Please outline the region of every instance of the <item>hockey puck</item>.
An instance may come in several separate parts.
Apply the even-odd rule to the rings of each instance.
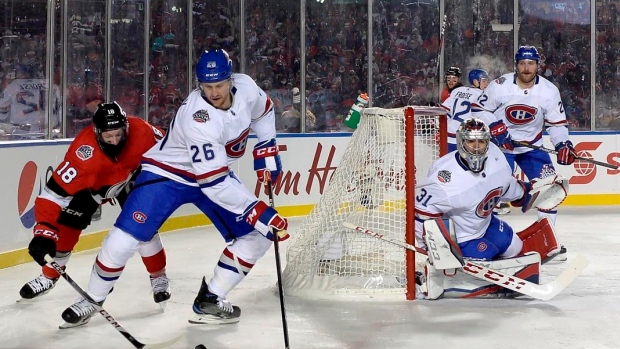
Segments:
[[[205,345],[201,344],[200,344],[196,346],[195,349],[207,349]]]

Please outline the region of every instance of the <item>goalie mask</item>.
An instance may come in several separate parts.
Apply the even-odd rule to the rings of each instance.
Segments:
[[[472,172],[478,173],[482,171],[487,157],[491,135],[488,126],[480,119],[472,117],[463,121],[456,132],[456,136],[458,152],[461,158]]]
[[[93,117],[94,130],[98,144],[104,153],[111,158],[116,158],[120,153],[125,145],[128,132],[128,123],[126,115],[118,103],[114,102],[110,103],[103,103],[98,105],[98,108]],[[120,140],[115,144],[105,140],[103,133],[107,131],[118,130],[118,129],[122,130],[122,134]]]

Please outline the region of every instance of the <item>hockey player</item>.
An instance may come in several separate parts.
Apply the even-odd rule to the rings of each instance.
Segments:
[[[115,199],[123,206],[127,198],[131,176],[139,170],[141,156],[163,136],[163,132],[137,117],[126,117],[125,113],[116,102],[99,104],[93,118],[94,127],[84,128],[72,142],[62,161],[47,182],[45,188],[35,201],[35,218],[34,235],[28,247],[29,252],[33,259],[42,266],[42,274],[22,287],[19,294],[24,298],[31,299],[42,295],[52,290],[60,275],[43,260],[46,254],[52,256],[58,264],[64,267],[67,263],[82,231],[91,223],[92,216],[100,205],[109,202],[113,204]],[[165,254],[159,235],[155,234],[152,238],[141,243],[138,248],[150,276],[155,302],[162,302],[170,298],[168,282],[165,272],[166,261]]]
[[[233,73],[232,61],[225,50],[217,49],[203,52],[196,66],[196,76],[200,87],[190,93],[179,109],[165,137],[143,155],[142,169],[131,194],[96,259],[87,292],[96,302],[103,302],[127,263],[142,241],[149,241],[168,217],[181,205],[191,203],[200,209],[210,220],[229,244],[224,249],[209,282],[204,276],[192,308],[194,316],[189,323],[238,323],[241,311],[226,299],[227,294],[239,283],[271,246],[274,232],[282,240],[287,238],[287,220],[249,191],[232,171],[231,165],[244,154],[250,129],[258,136],[258,142],[253,151],[254,168],[261,183],[269,172],[274,182],[281,172],[281,164],[275,137],[275,117],[271,99],[248,75]],[[83,300],[66,309],[62,316],[67,321],[77,324],[87,322],[96,309]]]
[[[448,111],[448,123],[447,128],[448,140],[448,152],[456,151],[456,131],[464,119],[470,117],[471,104],[476,101],[479,96],[489,83],[489,77],[487,71],[480,69],[474,69],[469,72],[468,76],[470,87],[463,86],[455,88],[441,106]]]
[[[557,152],[557,163],[561,165],[571,165],[575,160],[576,153],[572,143],[569,139],[566,116],[558,88],[547,80],[537,75],[540,58],[538,51],[532,46],[520,46],[515,55],[515,73],[505,74],[491,82],[472,107],[472,114],[486,122],[490,127],[493,143],[501,147],[512,169],[517,163],[530,181],[556,174],[556,172],[549,154],[540,150],[519,146],[512,140],[524,142],[537,146],[543,146],[542,138],[543,130],[547,131]],[[538,218],[547,217],[555,224],[557,210],[547,211],[538,210]]]
[[[459,87],[463,86],[460,80],[462,74],[460,68],[452,66],[445,72],[444,77],[446,87],[442,90],[440,98],[442,104],[450,95],[452,91]]]
[[[513,206],[521,207],[525,213],[533,203],[532,187],[530,183],[518,180],[512,175],[512,171],[500,149],[490,142],[491,136],[489,128],[479,119],[471,117],[465,120],[457,131],[457,152],[449,153],[434,162],[429,170],[427,177],[416,186],[415,206],[416,218],[415,223],[416,239],[421,246],[426,246],[424,224],[426,220],[445,218],[454,221],[454,238],[464,257],[486,260],[515,257],[533,251],[538,252],[543,260],[553,256],[560,251],[551,225],[536,223],[518,236],[509,225],[491,213],[493,208],[500,199],[512,202]],[[434,268],[427,263],[427,280],[433,276]],[[444,289],[434,295],[439,296]]]

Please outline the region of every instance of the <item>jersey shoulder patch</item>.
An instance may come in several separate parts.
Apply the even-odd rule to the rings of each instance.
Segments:
[[[78,158],[84,161],[85,161],[93,157],[93,155],[94,147],[93,147],[89,145],[81,145],[76,149],[75,153]]]
[[[437,174],[437,178],[439,182],[444,183],[449,183],[451,180],[451,172],[446,170],[440,170]]]

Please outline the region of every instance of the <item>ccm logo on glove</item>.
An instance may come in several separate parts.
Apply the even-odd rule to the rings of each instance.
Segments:
[[[58,241],[59,239],[56,233],[52,231],[45,229],[38,229],[34,231],[34,236],[40,235],[41,236],[45,236],[43,237],[54,239],[52,240]]]

